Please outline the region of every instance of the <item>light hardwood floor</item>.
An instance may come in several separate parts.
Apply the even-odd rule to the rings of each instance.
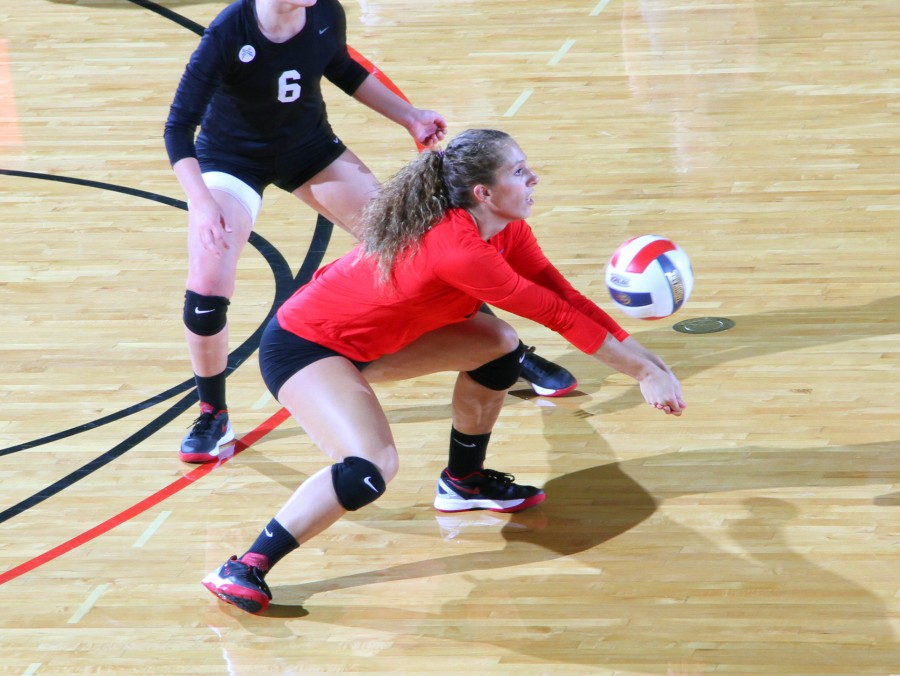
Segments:
[[[433,512],[434,484],[446,458],[450,375],[380,387],[401,452],[402,470],[383,500],[348,517],[282,562],[268,578],[276,598],[265,616],[252,616],[220,603],[199,585],[199,578],[248,545],[295,487],[326,460],[265,392],[251,345],[279,285],[317,257],[313,240],[315,213],[271,187],[230,308],[233,348],[241,362],[228,381],[230,406],[243,453],[217,468],[180,464],[177,444],[195,415],[180,316],[185,272],[183,196],[165,157],[161,132],[175,86],[197,38],[189,22],[205,27],[224,3],[160,0],[182,23],[126,0],[20,0],[0,6],[0,382],[0,674],[148,673],[153,674],[395,673],[428,674],[900,674],[900,509],[898,156],[900,150],[900,4],[894,0],[476,1],[345,0],[350,44],[384,71],[416,104],[443,112],[455,133],[469,127],[500,127],[515,135],[541,177],[532,224],[550,258],[579,288],[613,313],[603,280],[604,263],[620,241],[645,232],[670,236],[692,256],[697,284],[688,305],[672,318],[648,323],[617,316],[639,339],[666,358],[682,379],[689,408],[679,420],[643,406],[638,389],[542,327],[511,317],[525,340],[578,375],[578,392],[559,400],[534,397],[524,385],[515,387],[493,437],[488,464],[546,488],[546,503],[513,517],[484,512],[453,516]],[[379,176],[387,177],[416,152],[406,133],[331,88],[326,91],[333,127]],[[729,317],[735,328],[706,336],[673,332],[676,320]],[[350,239],[336,231],[323,258],[343,254]]]

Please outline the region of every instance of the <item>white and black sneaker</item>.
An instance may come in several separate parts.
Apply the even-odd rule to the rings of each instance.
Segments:
[[[455,512],[484,509],[497,512],[516,512],[543,502],[546,496],[542,490],[535,487],[516,484],[513,475],[489,469],[482,469],[460,478],[453,477],[445,468],[437,483],[437,493],[434,503],[436,510],[444,512]]]
[[[560,397],[572,392],[577,386],[577,380],[568,370],[536,354],[535,347],[527,347],[522,363],[521,378],[529,383],[535,393],[542,396],[551,397]]]
[[[192,424],[190,432],[183,438],[180,449],[180,459],[185,462],[192,463],[206,463],[219,461],[232,454],[222,447],[234,440],[235,435],[229,420],[228,410],[222,410],[215,412],[204,404],[201,404],[201,414]]]
[[[212,593],[222,600],[247,612],[255,614],[263,611],[268,607],[272,594],[264,579],[264,575],[268,568],[268,559],[264,556],[256,554],[246,554],[241,560],[233,556],[216,570],[210,573],[202,580],[202,584]]]

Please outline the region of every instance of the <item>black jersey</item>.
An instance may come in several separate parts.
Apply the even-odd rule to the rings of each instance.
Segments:
[[[352,59],[346,47],[346,18],[342,6],[335,0],[320,0],[307,10],[307,21],[300,33],[284,43],[273,43],[261,33],[256,18],[254,0],[238,0],[224,9],[206,29],[184,72],[176,92],[165,127],[165,143],[171,164],[185,157],[196,157],[194,135],[199,124],[198,144],[211,150],[255,158],[273,157],[300,148],[310,139],[323,134],[331,134],[321,89],[323,75],[350,96],[369,74],[365,68]]]

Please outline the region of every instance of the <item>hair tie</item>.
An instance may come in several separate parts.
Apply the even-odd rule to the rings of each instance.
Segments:
[[[436,152],[440,160],[443,160],[445,156],[445,151],[443,150],[437,150]]]

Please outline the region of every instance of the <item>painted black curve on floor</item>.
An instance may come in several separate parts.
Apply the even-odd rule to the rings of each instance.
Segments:
[[[149,0],[129,0],[134,4],[152,11],[201,36],[205,30],[203,26]]]
[[[0,449],[0,456],[31,448],[67,437],[118,420],[155,405],[187,390],[191,392],[137,432],[88,463],[37,493],[0,512],[0,524],[8,520],[56,494],[122,455],[172,421],[198,400],[192,378],[179,385],[137,404],[89,423],[6,449]],[[229,355],[227,370],[229,375],[258,348],[259,340],[265,325],[278,307],[299,285],[308,281],[319,266],[329,243],[334,224],[319,214],[306,257],[296,276],[291,277],[289,265],[277,249],[256,233],[252,233],[248,241],[267,259],[275,277],[276,290],[270,310],[261,326],[241,345]],[[144,191],[90,180],[20,171],[0,169],[0,174],[60,182],[113,191],[166,204],[183,210],[187,209],[186,202]],[[134,4],[154,12],[199,35],[203,35],[204,27],[168,9],[148,0],[129,0]]]
[[[152,421],[108,451],[33,495],[0,512],[0,524],[8,520],[56,494],[114,460],[161,429],[174,420],[197,401],[193,378],[142,402],[94,421],[35,440],[0,450],[0,456],[6,455],[68,437],[126,417],[155,405],[187,390],[193,390]],[[275,281],[275,292],[271,306],[263,323],[239,347],[229,354],[227,370],[229,375],[257,349],[265,325],[280,305],[301,285],[309,280],[320,264],[329,244],[334,224],[319,214],[306,257],[296,276],[292,275],[288,263],[277,249],[257,233],[251,233],[249,241],[268,262]],[[8,175],[67,183],[108,190],[151,200],[186,210],[186,202],[117,185],[68,177],[0,169],[0,175]]]

